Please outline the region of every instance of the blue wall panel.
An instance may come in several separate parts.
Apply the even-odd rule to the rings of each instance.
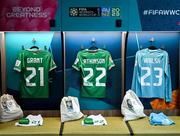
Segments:
[[[119,109],[120,109],[121,84],[120,77],[121,67],[120,69],[121,60],[120,55],[121,49],[121,33],[119,32],[66,32],[66,36],[65,40],[66,46],[66,95],[75,96],[79,98],[81,109],[85,110],[90,109],[88,110],[92,110]],[[85,48],[89,48],[91,45],[91,41],[92,37],[96,39],[96,46],[99,48],[104,48],[110,52],[114,61],[116,66],[108,73],[107,90],[107,97],[103,99],[88,98],[84,98],[80,96],[80,73],[73,69],[72,70],[72,65],[74,62],[76,58],[77,53],[81,50],[82,46],[85,50]]]
[[[63,89],[62,62],[62,53],[61,40],[61,36],[59,32],[11,32],[7,32],[6,35],[5,39],[6,45],[6,53],[7,73],[7,91],[15,97],[20,105],[21,105],[23,109],[47,109],[45,110],[52,109],[59,109],[59,106],[60,100],[63,96]],[[53,54],[55,62],[56,63],[58,67],[55,71],[55,72],[50,73],[50,79],[51,79],[49,92],[50,90],[50,97],[47,99],[20,99],[19,94],[19,86],[20,74],[13,70],[18,53],[22,50],[23,45],[25,49],[29,48],[33,45],[32,40],[34,37],[37,41],[36,44],[40,49],[44,49],[45,45]]]
[[[162,48],[168,52],[169,56],[170,63],[171,69],[171,74],[172,86],[173,90],[178,88],[178,75],[179,55],[179,36],[180,36],[178,32],[130,32],[129,35],[127,47],[127,55],[126,74],[126,90],[130,89],[132,80],[134,63],[135,59],[135,53],[140,49],[146,48],[150,46],[151,45],[149,41],[152,36],[155,40],[156,41],[152,44],[158,48]],[[145,108],[151,108],[149,102],[153,99],[141,99],[143,104],[144,104]]]

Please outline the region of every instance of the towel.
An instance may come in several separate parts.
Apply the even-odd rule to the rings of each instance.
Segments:
[[[29,123],[27,124],[22,124],[21,122],[17,122],[16,121],[15,126],[42,126],[43,124],[43,119],[41,115],[40,114],[38,115],[29,115],[25,118],[29,120]]]
[[[176,123],[169,118],[163,113],[162,112],[158,114],[155,113],[151,113],[149,119],[151,125],[172,125]]]
[[[98,115],[91,115],[87,117],[82,120],[82,125],[87,126],[100,126],[107,125],[107,122],[105,118],[100,114]]]

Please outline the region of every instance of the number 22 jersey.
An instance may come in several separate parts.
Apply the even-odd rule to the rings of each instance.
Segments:
[[[81,96],[85,97],[100,98],[104,98],[106,95],[106,86],[107,74],[107,70],[109,70],[114,66],[115,66],[110,54],[108,51],[101,49],[97,49],[96,51],[92,50],[84,49],[86,50],[79,51],[77,55],[77,57],[72,67],[81,72],[82,83],[81,88]]]
[[[133,76],[132,85],[131,89],[137,94],[137,96],[145,98],[162,98],[166,100],[166,102],[168,102],[172,101],[172,96],[171,79],[169,62],[168,53],[165,51],[160,49],[152,50],[151,50],[147,48],[136,52],[135,63]]]
[[[24,98],[47,98],[49,97],[49,93],[48,76],[48,72],[56,68],[56,64],[54,63],[52,55],[49,51],[43,50],[34,50],[28,49],[26,50],[22,50],[19,54],[15,64],[14,70],[21,72],[21,80],[20,85],[21,91],[20,89],[21,97]]]

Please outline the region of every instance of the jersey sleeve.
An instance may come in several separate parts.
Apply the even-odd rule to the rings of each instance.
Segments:
[[[81,62],[80,59],[80,54],[78,53],[74,63],[72,66],[72,67],[78,71],[80,71]]]
[[[108,67],[109,71],[112,67],[116,66],[115,65],[112,58],[110,53],[109,52],[108,61]]]
[[[166,84],[165,91],[165,98],[166,102],[171,102],[172,100],[172,91],[171,78],[170,67],[168,54],[166,52],[165,59],[166,59],[165,64],[165,86]]]
[[[14,69],[15,70],[19,72],[23,71],[22,70],[23,64],[23,53],[19,53],[16,60],[15,64]]]
[[[57,67],[53,59],[53,55],[51,54],[50,58],[49,67],[49,71],[51,71]]]

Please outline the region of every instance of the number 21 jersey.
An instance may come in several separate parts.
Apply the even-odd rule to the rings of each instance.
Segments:
[[[22,50],[19,54],[15,64],[14,70],[21,72],[21,80],[20,85],[21,91],[20,89],[21,97],[24,98],[47,98],[49,97],[49,93],[48,76],[48,72],[56,68],[56,64],[54,63],[53,58],[51,53],[45,50],[38,50],[34,51],[29,49],[27,50]]]
[[[81,72],[82,83],[81,88],[81,96],[86,97],[100,98],[104,98],[106,95],[106,86],[107,74],[107,70],[109,70],[114,66],[115,66],[110,54],[108,51],[102,49],[98,49],[95,51],[93,51],[86,49],[85,50],[79,51],[77,55],[77,57],[72,67]]]
[[[140,97],[147,98],[162,98],[166,100],[166,102],[168,102],[172,101],[172,94],[171,81],[170,70],[168,54],[166,51],[160,49],[152,50],[148,49],[139,50],[136,54],[134,70],[133,77],[132,85],[131,89]]]

